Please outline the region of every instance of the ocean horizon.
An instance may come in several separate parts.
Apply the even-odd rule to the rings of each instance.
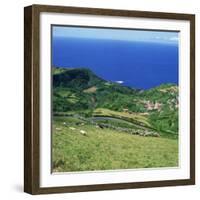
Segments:
[[[116,82],[123,85],[139,89],[149,89],[163,84],[170,83],[178,85],[178,45],[170,43],[135,41],[114,40],[102,39],[94,39],[62,37],[52,37],[52,65],[57,67],[82,68],[88,68],[100,77],[108,81]]]

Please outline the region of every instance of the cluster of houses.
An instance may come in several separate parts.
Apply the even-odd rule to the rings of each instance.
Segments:
[[[144,101],[141,102],[145,105],[143,106],[148,110],[146,111],[156,110],[160,111],[162,107],[162,103],[156,102],[154,103],[148,100],[149,101],[144,100]],[[131,114],[132,113],[128,108],[124,108],[123,111],[124,112]]]
[[[162,107],[162,104],[158,102],[156,102],[154,103],[148,100],[148,101],[145,102],[145,108],[149,111],[153,110],[157,110],[160,111]]]

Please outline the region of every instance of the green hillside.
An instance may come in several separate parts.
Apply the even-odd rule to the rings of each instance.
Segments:
[[[149,90],[139,90],[104,80],[96,75],[90,70],[83,68],[74,69],[72,68],[57,68],[53,67],[53,88],[52,92],[53,122],[52,146],[53,144],[52,158],[53,172],[74,171],[84,171],[114,169],[146,168],[167,167],[173,167],[178,166],[178,86],[171,84],[164,84]]]
[[[128,87],[126,87],[116,83],[106,81],[98,77],[90,70],[83,68],[76,69],[70,68],[53,68],[53,111],[55,115],[69,115],[78,114],[85,117],[91,117],[97,109],[106,109],[123,113],[124,112],[131,114],[135,114],[137,113],[144,116],[147,124],[154,129],[158,131],[161,135],[177,137],[178,131],[178,86],[171,84],[161,85],[161,86],[148,90],[139,90]]]
[[[106,128],[102,129],[97,126],[93,126],[90,124],[80,120],[70,117],[55,117],[53,127],[53,150],[52,154],[53,158],[53,172],[74,171],[88,171],[97,170],[120,169],[146,168],[167,167],[173,167],[178,166],[178,140],[159,137],[143,137],[127,133],[123,131]],[[83,129],[87,133],[85,134],[80,133]]]

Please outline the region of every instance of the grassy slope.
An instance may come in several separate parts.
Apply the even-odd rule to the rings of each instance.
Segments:
[[[85,124],[83,125],[75,126],[75,122],[72,120],[69,126],[63,124],[63,118],[54,118],[53,129],[53,161],[54,171],[83,171],[111,169],[145,168],[158,167],[173,167],[178,165],[178,141],[170,139],[164,138],[143,137],[132,135],[114,130],[104,128],[104,129],[97,128],[94,126]],[[81,134],[80,130],[87,131],[86,135]],[[75,131],[70,129],[71,126],[76,127]]]
[[[53,71],[53,79],[54,83],[53,94],[53,106],[54,115],[72,115],[72,118],[54,117],[52,137],[53,147],[53,161],[54,171],[81,171],[135,168],[170,167],[178,165],[178,140],[177,136],[173,139],[168,138],[164,138],[162,133],[160,138],[150,137],[143,137],[130,134],[116,130],[105,128],[104,129],[98,128],[86,122],[83,126],[77,117],[82,116],[89,119],[93,116],[105,116],[119,118],[114,120],[108,120],[117,127],[123,127],[133,129],[138,129],[134,125],[141,125],[147,127],[153,127],[161,133],[164,130],[170,132],[171,135],[177,135],[177,109],[175,107],[176,100],[178,93],[178,88],[172,84],[164,85],[145,91],[139,91],[114,83],[108,82],[98,77],[89,70],[85,69],[71,69],[55,68]],[[145,101],[158,102],[162,104],[161,111],[154,110],[150,112],[145,106]],[[87,131],[86,135],[81,134],[80,130]],[[70,127],[77,128],[71,131]],[[128,112],[123,111],[128,108]],[[122,120],[127,120],[126,124]],[[65,126],[62,122],[66,122]]]

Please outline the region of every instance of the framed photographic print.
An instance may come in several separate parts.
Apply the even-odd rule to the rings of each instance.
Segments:
[[[195,16],[191,14],[185,14],[86,8],[39,5],[33,5],[25,8],[24,57],[25,64],[24,69],[25,81],[24,88],[25,94],[24,169],[24,191],[33,194],[72,192],[118,189],[183,185],[190,185],[195,183]]]

